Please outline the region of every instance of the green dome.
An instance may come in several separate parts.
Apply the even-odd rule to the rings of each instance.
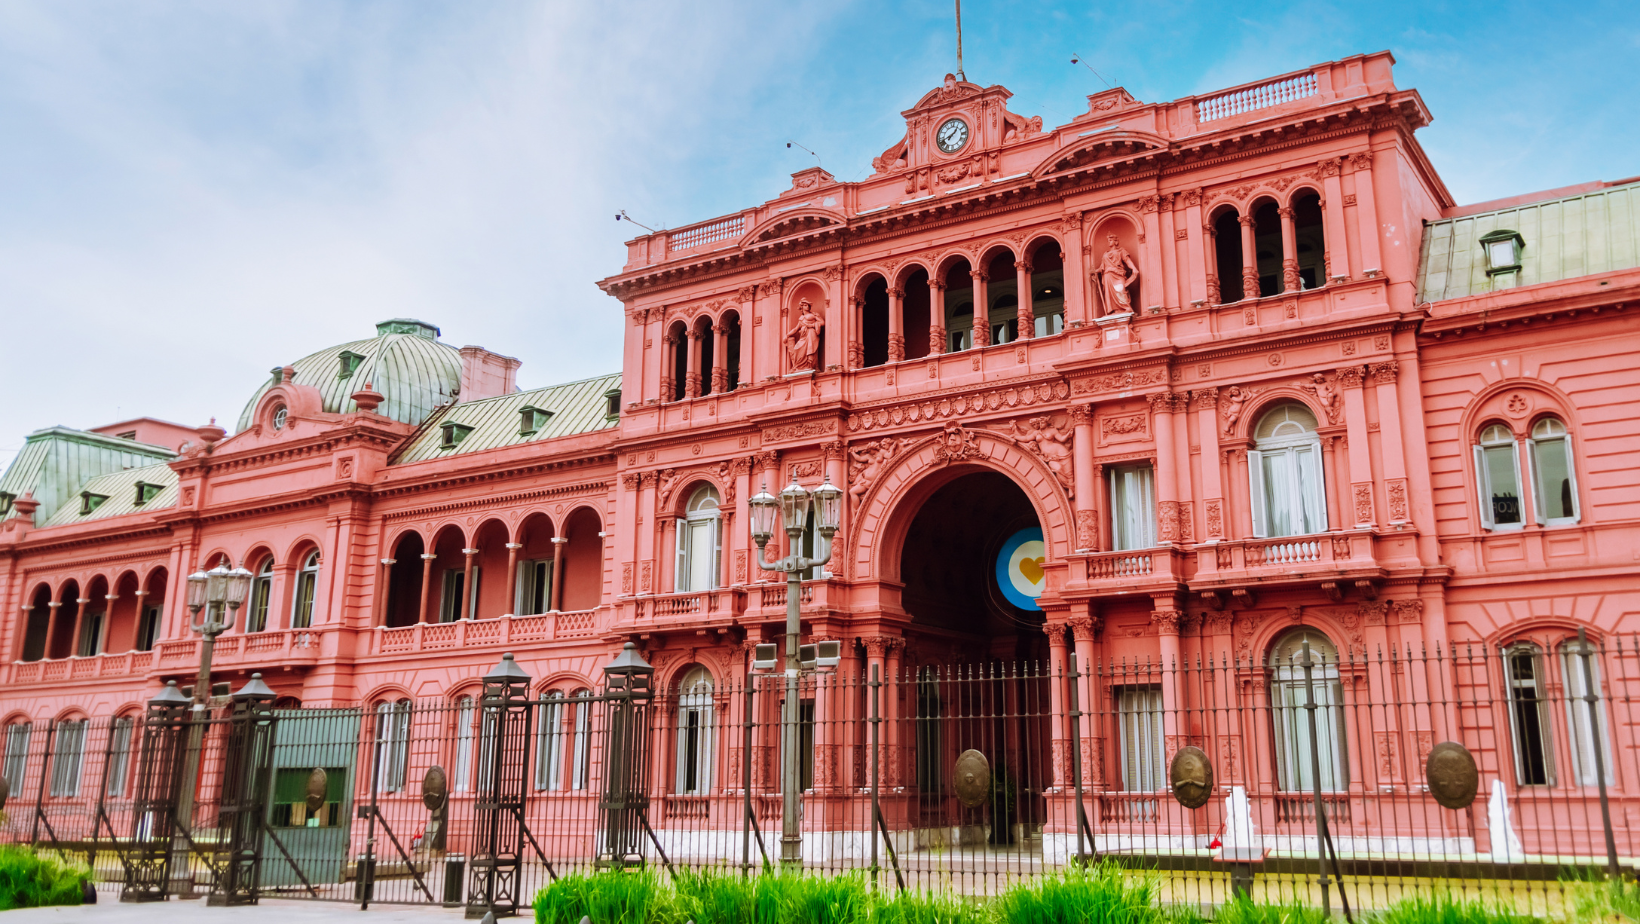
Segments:
[[[350,396],[369,382],[385,399],[376,412],[401,422],[419,426],[436,407],[449,402],[458,392],[462,366],[458,348],[438,342],[439,328],[412,319],[395,319],[378,324],[375,338],[344,343],[309,355],[290,364],[295,368],[294,383],[319,389],[325,412],[351,413],[357,410]],[[249,426],[260,398],[281,379],[282,368],[275,368],[247,402],[236,426],[240,432]]]

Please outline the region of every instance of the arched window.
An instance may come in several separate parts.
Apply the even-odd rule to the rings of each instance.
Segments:
[[[1272,649],[1269,662],[1272,671],[1271,702],[1275,731],[1280,789],[1291,792],[1308,792],[1317,786],[1324,791],[1343,791],[1348,783],[1345,743],[1345,719],[1337,650],[1327,637],[1314,629],[1299,628],[1282,637]],[[1314,736],[1320,760],[1312,762],[1309,698],[1312,694],[1318,709],[1314,710]],[[1307,679],[1303,657],[1303,643],[1308,642],[1311,662]]]
[[[458,697],[456,713],[456,746],[451,786],[453,792],[468,792],[472,787],[473,745],[476,715],[476,703],[471,695]]]
[[[563,788],[563,760],[565,732],[563,726],[565,714],[564,694],[559,690],[548,691],[539,709],[539,732],[537,743],[535,786],[536,790],[559,790]]]
[[[7,725],[4,744],[4,763],[0,771],[9,785],[9,791],[14,794],[21,793],[26,779],[27,762],[32,732],[32,723],[21,721]]]
[[[1156,545],[1155,534],[1155,512],[1153,467],[1148,463],[1113,466],[1108,470],[1112,548],[1117,551],[1150,548]]]
[[[677,532],[677,560],[675,588],[679,593],[710,590],[716,588],[719,571],[720,530],[719,496],[711,486],[702,485],[691,496],[687,505],[685,517]]]
[[[1327,527],[1320,445],[1315,416],[1303,405],[1292,403],[1276,407],[1263,416],[1254,432],[1256,449],[1248,451],[1248,462],[1253,535],[1262,538],[1306,535],[1325,531]]]
[[[83,764],[85,736],[88,723],[86,719],[62,721],[57,726],[53,747],[50,795],[54,797],[71,797],[79,795]]]
[[[592,704],[590,691],[584,687],[572,692],[571,696],[575,700],[574,733],[572,756],[571,788],[578,790],[586,789],[588,784],[590,751],[590,733]]]
[[[1582,654],[1578,640],[1573,638],[1560,645],[1561,663],[1566,694],[1567,725],[1573,777],[1576,786],[1598,786],[1598,778],[1595,747],[1597,732],[1600,748],[1600,758],[1608,784],[1615,784],[1616,777],[1601,678],[1599,649],[1590,643],[1587,658]],[[1592,691],[1600,697],[1596,703],[1590,703],[1585,698]]]
[[[381,792],[398,792],[403,788],[407,770],[412,706],[408,699],[402,699],[396,702],[381,702],[377,707],[374,761],[376,765],[377,790]]]
[[[118,716],[110,723],[105,790],[105,794],[110,797],[121,797],[125,795],[129,776],[134,720],[132,716]]]
[[[1570,437],[1564,423],[1555,417],[1545,417],[1534,424],[1527,445],[1534,496],[1534,515],[1537,523],[1551,526],[1577,523],[1581,519]]]
[[[1473,448],[1480,502],[1480,514],[1483,528],[1495,530],[1519,529],[1523,523],[1520,496],[1517,442],[1509,428],[1501,424],[1491,424],[1481,431],[1478,444]]]
[[[307,628],[311,626],[317,586],[317,579],[321,561],[319,550],[314,550],[305,556],[297,578],[291,624],[292,628]]]
[[[272,556],[267,556],[254,577],[247,608],[245,632],[261,632],[267,628],[267,619],[272,589],[274,561]]]
[[[713,681],[710,673],[703,667],[696,666],[687,673],[680,684],[677,721],[676,766],[676,793],[683,795],[706,795],[711,791],[715,738],[713,720]]]
[[[1535,644],[1520,642],[1504,647],[1502,656],[1509,701],[1509,716],[1514,748],[1514,760],[1518,785],[1549,785],[1552,779],[1551,741],[1544,692],[1543,667],[1540,650]]]

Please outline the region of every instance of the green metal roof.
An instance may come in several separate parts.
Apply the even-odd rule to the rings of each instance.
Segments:
[[[418,425],[438,406],[449,401],[458,391],[461,373],[461,361],[458,348],[437,342],[438,328],[412,319],[396,319],[379,324],[375,338],[342,343],[294,361],[294,383],[319,389],[324,412],[351,413],[358,409],[349,396],[368,383],[385,397],[377,412],[400,422]],[[258,401],[277,381],[277,373],[273,371],[251,397],[238,419],[237,430],[248,428]],[[345,352],[359,358],[352,374],[342,375],[342,357]]]
[[[178,475],[168,464],[162,463],[112,473],[92,478],[47,520],[43,521],[44,526],[51,527],[102,519],[138,512],[176,507],[178,494]],[[88,493],[106,498],[91,513],[83,514],[79,494]],[[143,504],[137,504],[137,486],[139,482],[160,487],[160,491]]]
[[[619,419],[606,416],[607,392],[620,389],[621,375],[613,374],[518,393],[451,405],[427,425],[398,456],[396,465],[464,454],[611,428],[617,425]],[[550,416],[534,433],[521,433],[525,408],[550,412]],[[443,448],[445,424],[472,428],[458,444],[450,448]]]
[[[106,474],[144,467],[176,458],[176,453],[163,448],[116,437],[59,427],[52,427],[30,434],[22,448],[0,480],[0,493],[17,497],[31,492],[40,505],[35,514],[35,523],[45,523],[92,479]]]
[[[1420,263],[1419,290],[1422,301],[1431,302],[1494,291],[1494,280],[1487,275],[1488,264],[1480,241],[1485,234],[1501,230],[1518,232],[1524,242],[1516,287],[1640,267],[1640,183],[1629,184],[1467,216],[1430,222],[1425,229]]]

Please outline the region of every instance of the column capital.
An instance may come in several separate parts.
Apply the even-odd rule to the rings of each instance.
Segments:
[[[1076,642],[1092,642],[1099,633],[1101,626],[1101,618],[1093,616],[1075,616],[1066,621]]]
[[[566,543],[569,541],[566,537],[558,537],[554,536],[549,540],[555,545]]]
[[[1295,213],[1293,208],[1289,206],[1278,207],[1278,215],[1283,218],[1288,219],[1293,219]]]
[[[930,290],[943,291],[946,287],[944,282],[934,278],[930,278],[927,283]]]
[[[1171,413],[1174,405],[1174,395],[1170,392],[1159,392],[1148,395],[1147,399],[1153,413]]]
[[[479,554],[481,550],[478,548],[464,548],[462,551],[463,555],[469,557]]]
[[[523,543],[511,542],[505,543],[505,548],[512,550],[522,549],[525,545]]]
[[[905,298],[905,291],[902,287],[895,286],[887,289],[887,295],[892,298],[901,299]]]
[[[1030,261],[1026,260],[1016,260],[1013,267],[1018,271],[1028,272],[1033,272],[1034,268]]]
[[[1092,406],[1084,403],[1071,404],[1067,409],[1073,426],[1091,425],[1093,420],[1093,411]]]
[[[1252,215],[1240,215],[1237,220],[1239,224],[1245,228],[1253,228],[1256,223],[1256,218]]]
[[[389,567],[396,564],[398,560],[391,558],[380,559],[380,564],[385,567]]]
[[[1177,611],[1153,611],[1150,618],[1151,624],[1157,628],[1159,635],[1175,636],[1179,635],[1181,614]]]
[[[420,557],[424,561],[431,561],[436,559],[439,557],[435,554],[427,553],[422,553]]]
[[[1369,364],[1369,370],[1375,384],[1395,384],[1398,376],[1398,362],[1394,360]]]
[[[988,281],[989,277],[987,272],[981,268],[969,269],[969,274],[972,279],[976,281],[983,282]]]
[[[1337,369],[1338,384],[1352,388],[1362,388],[1364,378],[1362,365],[1352,365]]]

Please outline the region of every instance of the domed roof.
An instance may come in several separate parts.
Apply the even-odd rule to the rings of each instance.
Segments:
[[[349,414],[358,410],[350,396],[368,383],[385,397],[377,413],[404,423],[419,425],[438,406],[448,402],[459,391],[461,360],[458,348],[438,342],[439,327],[412,319],[395,319],[378,323],[375,338],[339,344],[293,362],[295,384],[310,386],[321,392],[324,412]],[[250,425],[256,406],[264,394],[280,380],[283,368],[275,368],[245,405],[236,428],[240,432]]]

